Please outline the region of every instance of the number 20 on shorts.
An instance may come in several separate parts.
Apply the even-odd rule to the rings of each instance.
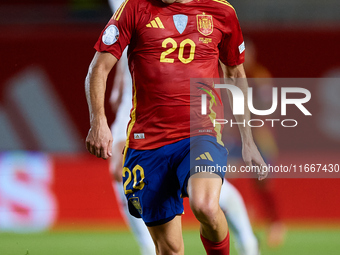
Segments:
[[[181,42],[179,47],[178,58],[182,63],[187,64],[191,62],[194,58],[196,44],[190,39],[186,39]],[[160,62],[173,63],[174,63],[174,59],[166,57],[166,56],[170,54],[176,50],[178,46],[176,41],[175,40],[171,38],[166,38],[162,43],[162,47],[168,50],[166,50],[162,52],[160,58]],[[190,47],[190,53],[188,58],[184,58],[184,47],[188,44]],[[167,48],[168,44],[172,44],[170,48]]]
[[[144,174],[144,170],[141,166],[137,164],[133,169],[131,173],[131,171],[129,168],[125,167],[124,166],[122,176],[125,177],[127,172],[127,178],[123,185],[125,194],[128,194],[133,193],[133,190],[134,189],[141,190],[143,189],[145,184],[143,180],[144,180],[145,176]],[[133,189],[129,189],[127,189],[127,185],[131,182],[132,178],[134,179],[133,187]],[[139,172],[139,175],[136,173]]]

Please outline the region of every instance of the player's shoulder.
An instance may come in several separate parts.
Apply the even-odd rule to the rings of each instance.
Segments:
[[[236,12],[234,8],[228,1],[224,0],[207,0],[206,3],[213,7],[215,10],[215,11],[220,13],[228,17],[229,16],[236,16]]]
[[[160,5],[163,3],[159,0],[160,1],[156,0],[125,0],[123,4],[126,3],[124,4],[129,4],[134,6],[138,6],[140,8],[146,7],[148,5]]]
[[[122,4],[121,6],[132,6],[137,7],[141,6],[147,2],[149,0],[125,0]]]
[[[138,15],[143,12],[144,9],[149,5],[150,1],[151,0],[126,0],[122,2],[122,3],[116,11],[114,15],[113,16],[114,19],[118,19],[127,9],[127,15],[133,16]]]

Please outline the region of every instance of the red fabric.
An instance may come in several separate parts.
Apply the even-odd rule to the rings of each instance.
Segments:
[[[209,113],[217,114],[216,119],[223,118],[222,108],[219,103],[211,105],[212,109],[207,109],[207,114],[203,118],[201,114],[201,100],[202,88],[212,92],[217,100],[218,96],[212,88],[213,82],[205,82],[208,86],[195,83],[190,89],[190,78],[218,78],[218,59],[230,66],[241,64],[244,60],[244,52],[240,46],[244,42],[235,11],[227,2],[207,0],[193,1],[184,4],[176,3],[168,5],[158,0],[130,0],[125,2],[108,23],[103,31],[94,48],[100,52],[109,52],[119,59],[125,47],[129,44],[128,54],[130,71],[132,76],[134,85],[133,89],[134,95],[133,106],[128,132],[128,146],[133,149],[144,150],[157,148],[187,138],[191,135],[207,135],[218,136],[219,131],[214,129]],[[189,107],[195,105],[195,110]],[[189,96],[195,95],[194,99]]]
[[[204,247],[207,253],[207,255],[229,255],[230,253],[230,238],[229,231],[225,239],[219,242],[213,242],[207,239],[201,235],[201,239]]]

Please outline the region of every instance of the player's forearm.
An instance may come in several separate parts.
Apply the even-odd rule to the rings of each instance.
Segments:
[[[90,117],[90,123],[97,120],[106,119],[104,106],[104,102],[106,86],[106,78],[103,73],[103,71],[98,68],[94,67],[90,67],[85,83],[85,89],[87,101],[89,109]]]
[[[97,52],[94,57],[90,65],[87,76],[85,82],[85,90],[90,116],[90,120],[91,124],[95,121],[99,121],[106,120],[104,104],[106,85],[108,75],[114,65],[118,60],[109,53],[101,53]]]
[[[233,84],[239,88],[244,96],[244,115],[234,115],[236,120],[239,124],[238,125],[242,141],[244,144],[248,144],[253,143],[253,138],[250,126],[247,124],[251,117],[249,109],[247,104],[248,100],[248,84],[243,66],[242,64],[238,66],[231,67],[225,66],[224,69],[224,74],[227,83]],[[231,108],[233,108],[233,98],[231,93],[228,89],[228,95]]]
[[[245,144],[254,143],[252,134],[251,127],[247,124],[251,117],[251,115],[247,104],[248,100],[248,85],[247,81],[245,77],[240,77],[236,79],[236,86],[241,89],[244,96],[244,115],[234,115],[235,119],[239,123],[238,126],[243,144]],[[231,105],[232,104],[232,100],[230,100]],[[228,97],[231,98],[231,96]]]

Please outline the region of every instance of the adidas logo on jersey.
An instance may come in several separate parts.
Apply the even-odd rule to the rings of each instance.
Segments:
[[[156,18],[146,25],[146,27],[148,27],[159,28],[164,29],[163,23],[161,21],[159,17],[156,17]]]
[[[200,155],[200,156],[195,159],[196,160],[209,160],[213,162],[214,162],[209,152],[205,152],[205,153]]]
[[[144,133],[134,133],[134,139],[145,139],[145,137]]]

